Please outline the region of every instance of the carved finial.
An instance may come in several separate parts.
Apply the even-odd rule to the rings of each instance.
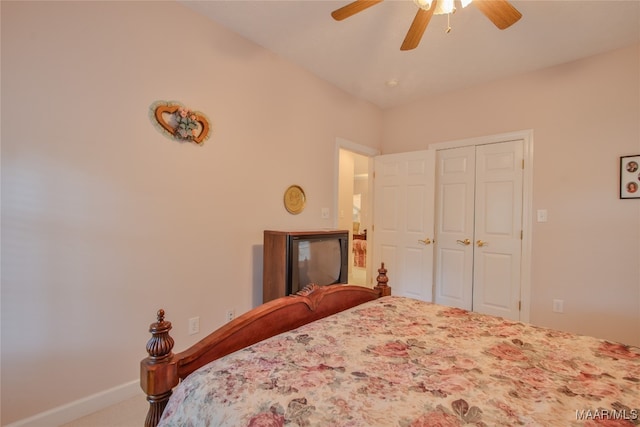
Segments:
[[[384,266],[384,261],[383,263],[382,261],[381,266],[378,270],[379,275],[377,277],[377,281],[379,285],[382,284],[386,284],[388,281],[388,277],[386,276],[387,270]]]
[[[157,313],[157,322],[151,324],[149,330],[152,335],[151,339],[147,342],[146,349],[153,364],[156,363],[171,356],[174,343],[174,339],[169,335],[169,331],[173,328],[170,322],[164,320],[165,311],[161,308]]]
[[[386,284],[388,283],[387,270],[384,266],[384,262],[382,261],[381,266],[378,270],[379,275],[377,277],[377,284],[374,288],[380,291],[380,296],[387,296],[391,295],[391,288]]]

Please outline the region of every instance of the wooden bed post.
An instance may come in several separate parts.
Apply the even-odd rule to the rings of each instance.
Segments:
[[[157,313],[157,322],[151,324],[149,330],[152,335],[146,346],[149,356],[141,361],[141,386],[146,394],[150,407],[145,422],[145,427],[156,427],[172,393],[172,388],[177,385],[177,370],[172,351],[175,342],[168,332],[172,329],[171,323],[164,320],[165,311],[161,309]]]
[[[384,262],[382,261],[381,266],[378,270],[379,275],[377,277],[377,285],[373,288],[380,292],[380,297],[391,295],[391,288],[386,284],[388,283],[387,270],[384,266]]]

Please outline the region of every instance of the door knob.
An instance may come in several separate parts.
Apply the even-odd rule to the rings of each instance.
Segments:
[[[467,239],[461,240],[457,240],[457,243],[462,244],[466,246],[470,244],[471,242],[468,238]]]
[[[423,240],[418,239],[418,242],[424,244],[424,245],[428,245],[432,243],[436,243],[433,241],[431,241],[428,237]]]
[[[488,242],[485,242],[481,240],[479,240],[476,242],[478,247],[488,246]]]

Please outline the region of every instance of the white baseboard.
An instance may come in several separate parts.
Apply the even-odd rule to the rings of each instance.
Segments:
[[[4,427],[30,427],[59,426],[70,422],[108,407],[126,400],[142,393],[138,379],[86,397],[18,421]]]

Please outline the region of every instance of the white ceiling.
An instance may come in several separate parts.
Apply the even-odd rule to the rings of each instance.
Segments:
[[[498,30],[473,4],[451,16],[451,32],[446,35],[447,15],[434,15],[418,47],[410,51],[400,51],[400,46],[417,10],[412,0],[387,0],[340,22],[331,19],[330,12],[347,4],[351,0],[206,0],[180,2],[227,28],[297,64],[350,93],[384,108],[400,105],[422,97],[458,89],[562,63],[640,42],[640,0],[514,0],[510,2],[524,15],[521,20],[506,30]],[[397,78],[398,86],[390,87],[385,83]]]

